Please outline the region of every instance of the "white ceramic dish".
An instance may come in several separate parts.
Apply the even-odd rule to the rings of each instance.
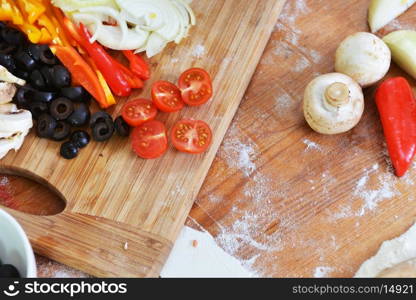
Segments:
[[[27,278],[31,278],[36,277],[37,273],[36,268],[36,264],[33,251],[29,241],[25,233],[22,228],[15,219],[3,210],[0,208],[0,259],[3,264],[12,264],[17,268],[21,276]]]

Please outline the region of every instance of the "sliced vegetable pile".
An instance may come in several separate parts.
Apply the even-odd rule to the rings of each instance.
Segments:
[[[361,89],[373,85],[382,79],[389,70],[392,59],[403,69],[416,79],[416,31],[406,30],[391,32],[382,39],[373,34],[361,32],[349,36],[341,43],[336,52],[335,69],[338,73],[334,73],[322,75],[312,81],[305,90],[303,105],[305,118],[312,129],[323,134],[337,134],[347,132],[357,125],[363,113],[364,105],[363,94]],[[386,79],[378,88],[375,97],[387,144],[388,151],[397,176],[402,178],[408,170],[416,153],[416,102],[410,84],[404,77]],[[371,0],[369,18],[369,25],[374,33],[412,6],[416,1]]]
[[[193,12],[186,0],[95,0],[91,1],[73,0],[53,0],[53,3],[60,8],[77,24],[81,23],[85,24],[92,35],[90,39],[91,42],[97,41],[102,45],[108,48],[116,50],[135,50],[136,53],[146,51],[148,57],[151,57],[161,52],[168,43],[173,41],[178,44],[186,37],[191,26],[195,24],[195,17]]]
[[[91,140],[101,142],[109,140],[115,132],[123,138],[131,135],[133,149],[141,158],[152,159],[162,156],[167,151],[169,138],[179,151],[198,154],[203,152],[211,145],[212,133],[208,125],[203,121],[183,120],[177,123],[169,135],[163,123],[155,120],[159,112],[178,112],[186,106],[199,106],[211,99],[213,92],[211,78],[204,69],[193,68],[183,73],[178,80],[178,85],[165,81],[157,81],[152,85],[151,100],[139,98],[124,104],[121,115],[114,120],[111,115],[104,111],[90,112],[91,99],[95,99],[102,110],[116,104],[116,97],[129,97],[135,89],[141,89],[151,76],[149,65],[137,52],[146,51],[149,57],[159,53],[170,40],[178,43],[186,36],[191,25],[195,24],[195,16],[185,0],[94,0],[90,1],[72,0],[54,0],[55,7],[49,0],[0,0],[1,6],[0,20],[7,23],[0,23],[0,63],[15,75],[24,79],[14,98],[19,109],[25,109],[35,121],[36,132],[39,137],[61,142],[60,154],[68,160],[77,157],[80,150],[88,145]],[[124,61],[118,61],[107,49],[121,50]],[[9,106],[7,112],[18,109],[13,106]]]

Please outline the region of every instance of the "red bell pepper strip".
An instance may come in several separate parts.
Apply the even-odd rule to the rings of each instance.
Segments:
[[[132,88],[134,88],[138,89],[143,88],[144,84],[144,83],[140,78],[124,65],[117,61],[115,61],[115,64],[124,72],[125,76],[129,83]]]
[[[107,53],[101,45],[96,42],[90,43],[89,41],[91,37],[86,27],[81,23],[78,31],[82,39],[80,43],[81,45],[87,52],[102,73],[113,92],[118,96],[130,96],[132,91],[131,92],[131,87],[123,71],[115,65],[115,60]]]
[[[402,177],[408,170],[416,153],[416,102],[413,96],[412,90],[407,80],[401,77],[387,79],[380,85],[376,93],[376,101],[384,131],[387,143],[389,154],[397,176]]]
[[[139,55],[134,54],[134,52],[130,50],[123,50],[122,52],[125,57],[129,60],[129,66],[132,72],[138,76],[143,80],[148,80],[150,77],[150,69],[148,63]]]
[[[125,76],[123,71],[115,65],[114,60],[104,49],[103,47],[96,42],[90,44],[90,35],[86,27],[81,23],[78,29],[75,26],[67,17],[64,22],[66,28],[73,38],[89,55],[103,75],[114,94],[118,96],[131,96],[131,87]]]

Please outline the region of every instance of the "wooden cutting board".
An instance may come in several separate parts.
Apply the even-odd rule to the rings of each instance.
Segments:
[[[341,41],[347,36],[358,31],[369,31],[367,20],[369,0],[332,1],[299,0],[287,1],[247,92],[232,125],[214,162],[191,213],[191,218],[215,236],[219,245],[242,261],[248,267],[263,276],[286,277],[311,277],[315,276],[352,277],[361,264],[376,253],[382,242],[403,234],[416,220],[416,167],[414,166],[406,177],[399,179],[394,176],[386,150],[382,129],[373,96],[376,87],[365,89],[366,105],[364,117],[356,128],[345,134],[334,136],[325,136],[314,133],[305,123],[302,111],[303,91],[308,82],[318,75],[334,71],[335,51]],[[416,30],[416,5],[377,34],[381,36],[400,28]],[[393,64],[388,76],[400,75],[408,78],[416,94],[416,82]]]
[[[66,202],[65,211],[59,215],[47,217],[35,216],[12,211],[25,228],[37,252],[96,276],[157,276],[189,212],[230,123],[253,74],[285,0],[223,0],[207,1],[197,0],[192,6],[196,13],[198,24],[192,31],[189,38],[179,46],[171,46],[152,61],[153,76],[140,96],[149,96],[149,87],[153,80],[165,79],[175,82],[182,71],[191,67],[203,67],[211,73],[214,80],[215,96],[211,103],[199,108],[186,108],[182,113],[159,116],[170,128],[175,121],[184,117],[204,120],[211,125],[214,133],[214,140],[209,152],[203,155],[193,156],[179,153],[172,149],[161,159],[150,161],[139,160],[132,152],[128,141],[115,137],[109,143],[93,143],[83,150],[77,160],[67,161],[59,157],[59,144],[36,138],[33,134],[28,137],[22,149],[16,154],[10,154],[0,162],[0,172],[21,175],[39,182],[56,191]],[[114,109],[114,116],[118,115],[121,105]]]

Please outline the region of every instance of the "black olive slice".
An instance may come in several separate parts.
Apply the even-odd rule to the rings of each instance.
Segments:
[[[59,62],[58,61],[56,57],[51,51],[49,47],[45,47],[41,49],[40,56],[40,61],[48,65],[55,65]]]
[[[0,53],[0,65],[4,66],[8,71],[14,73],[14,72],[16,69],[16,64],[14,59],[12,55],[8,54],[6,54]]]
[[[44,92],[36,90],[34,92],[34,98],[35,100],[47,103],[51,103],[57,96],[57,93],[51,92]]]
[[[23,33],[18,30],[14,29],[15,28],[6,27],[1,30],[1,36],[3,40],[9,44],[16,46],[19,46],[25,43],[26,42],[26,38]]]
[[[90,140],[90,136],[87,132],[80,130],[79,130],[72,133],[70,141],[79,148],[83,148],[87,146],[89,144]]]
[[[22,50],[19,50],[14,56],[15,61],[17,65],[17,67],[22,68],[26,71],[32,71],[36,66],[36,61],[26,52]]]
[[[66,121],[72,126],[77,127],[81,127],[89,123],[90,117],[90,111],[87,105],[83,103],[74,103],[74,110],[72,114],[68,117]]]
[[[46,138],[50,138],[53,136],[56,126],[56,121],[53,117],[48,114],[44,113],[38,118],[37,125],[37,134],[39,137]]]
[[[64,121],[57,121],[56,125],[52,138],[55,141],[62,141],[66,139],[70,136],[71,132],[71,126],[67,123]]]
[[[126,137],[129,136],[130,131],[130,127],[124,120],[121,116],[120,116],[116,118],[114,122],[115,129],[118,135],[122,137]]]
[[[19,88],[16,93],[14,97],[14,99],[19,109],[24,109],[28,108],[30,103],[34,101],[35,95],[35,91],[30,87],[26,85]]]
[[[90,127],[93,128],[96,124],[101,123],[103,123],[112,124],[113,122],[112,116],[107,113],[103,111],[98,111],[91,116],[90,123]]]
[[[30,77],[30,82],[33,87],[39,89],[43,90],[46,88],[46,84],[45,79],[43,75],[39,70],[35,69],[35,70],[31,72]]]
[[[55,65],[52,70],[53,80],[53,81],[55,88],[59,89],[70,86],[71,82],[71,75],[70,73],[64,66],[60,65]]]
[[[57,120],[64,120],[68,118],[73,112],[74,110],[74,106],[72,102],[68,99],[64,98],[58,98],[54,100],[53,100],[50,106],[50,114]]]
[[[66,142],[61,145],[60,152],[61,156],[66,159],[72,159],[78,156],[79,150],[79,148],[71,142],[69,141],[67,142]]]
[[[37,62],[41,61],[40,60],[40,57],[42,52],[48,50],[50,51],[48,45],[43,44],[39,45],[35,44],[30,44],[27,50],[30,56]]]
[[[16,50],[16,46],[8,44],[4,42],[3,42],[1,43],[0,44],[0,53],[3,54],[10,54]]]
[[[109,140],[112,136],[114,132],[114,128],[113,123],[109,124],[106,122],[100,122],[102,123],[97,123],[92,129],[92,135],[94,140],[99,142],[103,142]]]
[[[90,99],[91,97],[87,91],[81,86],[75,86],[71,87],[66,87],[61,89],[61,95],[64,97],[76,102],[85,102],[87,103]]]
[[[48,106],[46,103],[38,101],[33,102],[29,103],[29,109],[32,114],[33,119],[37,120],[41,115],[48,112]]]

